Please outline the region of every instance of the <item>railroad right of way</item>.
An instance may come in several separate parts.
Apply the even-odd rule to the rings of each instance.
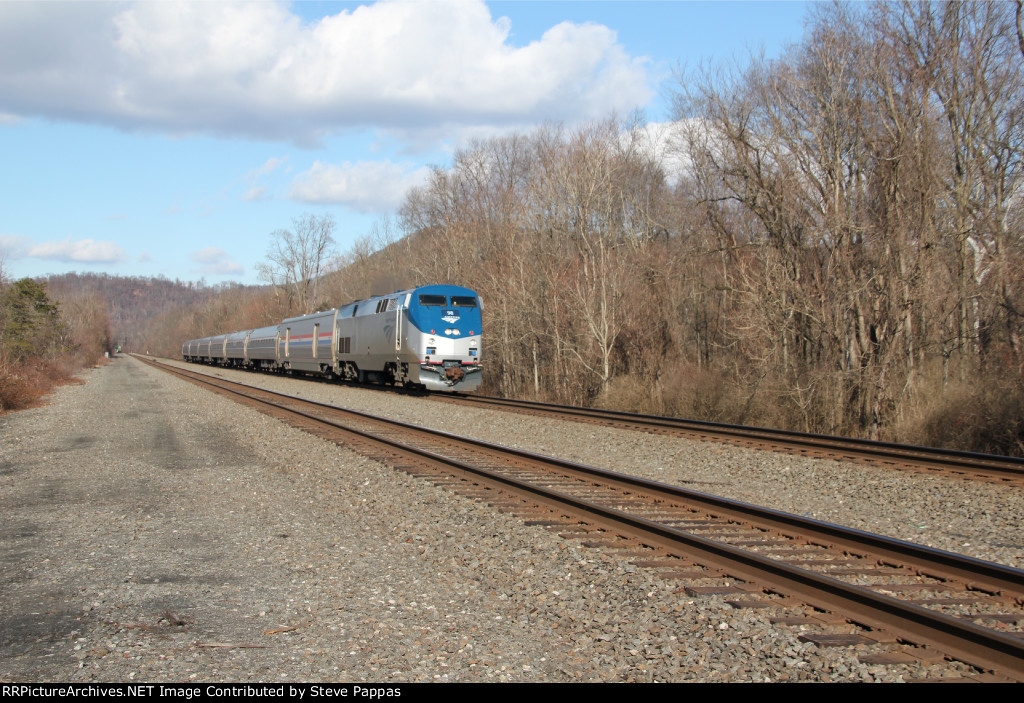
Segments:
[[[591,533],[598,543],[633,556],[633,563],[668,569],[679,579],[687,566],[701,567],[686,573],[686,593],[737,592],[727,576],[737,576],[749,587],[800,600],[790,605],[776,600],[739,600],[737,607],[771,608],[782,621],[821,626],[819,616],[793,618],[792,611],[801,601],[870,627],[862,634],[832,628],[805,637],[824,646],[896,642],[895,637],[919,644],[934,644],[938,651],[1015,680],[1024,680],[1024,646],[1012,625],[1024,620],[1024,572],[915,546],[710,496],[472,440],[284,394],[277,394],[202,374],[165,368],[323,437],[359,448],[360,452],[416,474],[455,479],[454,489],[465,490],[552,528]],[[886,645],[863,652],[866,663],[903,664],[909,659],[931,661],[935,654]]]
[[[670,437],[567,421],[557,421],[502,411],[463,407],[410,396],[272,375],[261,375],[176,362],[179,366],[319,401],[334,403],[407,422],[671,484],[837,524],[1024,569],[1024,492],[1018,488],[951,479],[942,476],[900,472],[883,467],[796,456],[677,437]]]
[[[863,664],[850,652],[802,642],[799,628],[776,628],[755,610],[735,610],[720,596],[693,598],[673,593],[676,587],[644,570],[369,460],[128,359],[120,358],[55,393],[48,406],[0,418],[0,523],[4,563],[0,605],[0,678],[9,681],[220,681],[638,681],[889,680],[930,674],[927,667],[913,670]],[[315,383],[290,388],[307,394]],[[676,605],[665,610],[665,598],[675,595]]]

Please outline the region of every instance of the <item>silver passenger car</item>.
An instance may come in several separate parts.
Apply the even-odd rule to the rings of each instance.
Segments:
[[[310,374],[376,383],[395,383],[438,390],[472,391],[481,383],[481,302],[474,291],[459,286],[436,285],[410,289],[351,303],[332,310],[286,319],[280,325],[185,342],[181,352],[186,360]]]

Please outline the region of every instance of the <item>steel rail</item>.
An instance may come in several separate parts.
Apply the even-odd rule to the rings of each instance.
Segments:
[[[679,554],[681,544],[684,556],[775,592],[796,597],[810,605],[826,610],[838,611],[851,620],[868,627],[888,629],[914,643],[934,646],[949,656],[981,668],[998,671],[1024,682],[1024,642],[1017,638],[819,574],[621,511],[535,485],[400,441],[383,438],[274,401],[259,400],[277,408],[386,445],[397,451],[457,469],[498,486],[505,486],[536,497],[546,505],[557,505],[610,526],[618,533],[629,535],[652,547],[657,547]],[[918,552],[966,567],[977,567],[987,572],[986,579],[1000,573],[1006,580],[998,589],[1018,592],[1024,580],[1024,571],[841,527],[607,471],[370,415],[370,414],[195,373],[200,383],[252,399],[245,391],[256,391],[293,403],[309,404],[319,409],[348,413],[368,420],[514,455],[624,482],[632,486],[690,497],[745,514],[762,513],[787,525],[821,528],[835,537],[850,536],[897,547],[896,551]],[[191,379],[195,376],[171,367],[170,372]],[[901,553],[899,566],[907,565],[907,556]],[[960,577],[975,576],[974,583],[980,583],[975,571]],[[244,392],[220,384],[242,387]]]
[[[832,546],[909,566],[925,574],[943,579],[955,579],[975,589],[993,593],[1003,593],[1024,603],[1024,570],[868,532],[647,479],[556,458],[545,455],[377,416],[364,412],[218,378],[224,383],[336,412],[343,412],[368,420],[437,438],[531,461],[537,461],[588,477],[599,477],[626,487],[645,490],[669,499],[683,500],[732,518],[755,522],[763,527],[814,541],[823,546]]]
[[[572,419],[583,418],[616,422],[632,425],[640,429],[667,430],[744,443],[753,441],[802,449],[806,453],[872,464],[892,464],[956,472],[976,478],[1024,483],[1024,458],[1012,457],[957,450],[803,432],[798,431],[697,420],[559,404],[467,394],[377,387],[341,382],[354,388],[373,390],[384,390],[451,402],[488,405],[563,416]]]
[[[627,423],[643,428],[684,431],[747,440],[761,440],[803,447],[814,452],[828,451],[847,456],[852,459],[870,458],[881,461],[976,472],[983,471],[1000,475],[1013,480],[1024,480],[1024,458],[1011,457],[956,450],[770,428],[671,417],[495,397],[455,393],[449,395],[461,402],[513,408],[550,413],[570,418],[578,417]],[[445,399],[448,394],[430,393],[431,398]]]

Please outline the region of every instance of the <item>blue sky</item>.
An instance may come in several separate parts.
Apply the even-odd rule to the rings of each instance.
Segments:
[[[762,49],[771,57],[801,38],[807,2],[481,2],[477,0],[395,0],[383,3],[329,2],[0,2],[0,267],[7,278],[76,271],[254,284],[273,231],[291,226],[292,219],[306,213],[333,215],[340,254],[396,209],[408,189],[422,182],[430,166],[446,167],[452,152],[469,138],[497,135],[553,121],[569,125],[641,109],[652,124],[670,120],[668,101],[678,67],[739,60]]]

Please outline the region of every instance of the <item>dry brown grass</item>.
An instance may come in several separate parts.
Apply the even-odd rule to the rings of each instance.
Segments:
[[[905,442],[1011,456],[1024,456],[1024,379],[1016,374],[1001,374],[989,373],[970,382],[948,385],[944,391],[940,387],[931,393],[923,393],[921,403],[899,428],[899,440]]]
[[[795,391],[794,384],[771,378],[748,382],[714,367],[682,363],[666,371],[658,381],[628,377],[615,378],[594,405],[617,410],[665,415],[711,421],[810,431],[828,434],[868,437],[869,428],[843,426],[837,408],[851,391],[840,374],[805,375],[797,385],[803,390]],[[943,383],[941,367],[920,372],[915,390],[903,399],[902,412],[891,414],[891,422],[881,426],[881,438],[905,443],[1011,456],[1024,456],[1024,372],[1005,369],[977,373],[969,383]]]
[[[758,396],[755,390],[735,381],[714,367],[682,363],[669,369],[657,380],[627,376],[613,378],[595,404],[601,407],[632,412],[665,415],[720,422],[744,422],[745,417],[749,417],[754,404],[751,399]],[[753,413],[760,418],[761,413]]]
[[[45,402],[45,398],[54,388],[70,383],[81,383],[73,375],[79,368],[71,359],[61,358],[52,361],[34,359],[24,360],[19,363],[6,362],[0,363],[0,414],[39,406]]]

